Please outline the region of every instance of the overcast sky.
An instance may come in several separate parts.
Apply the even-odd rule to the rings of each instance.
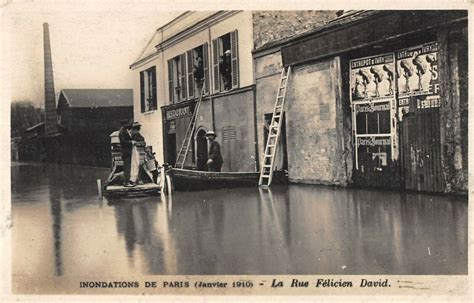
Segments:
[[[230,0],[156,0],[0,0],[0,45],[2,58],[0,58],[0,99],[21,100],[30,100],[39,105],[43,103],[44,97],[43,34],[42,23],[49,22],[54,76],[56,93],[63,88],[132,88],[132,73],[128,67],[138,56],[158,27],[169,21],[185,10],[240,9],[245,2],[245,9],[275,9],[278,1],[278,9],[295,9],[297,2],[300,9],[343,9],[347,0],[320,1],[310,0],[262,0],[258,1],[248,0],[235,1]],[[387,0],[368,0],[375,9],[378,5],[387,8],[397,3]],[[409,7],[415,2],[408,0],[403,0],[405,9]],[[432,3],[427,0],[417,0],[418,5]],[[450,3],[450,0],[439,0],[439,2]],[[462,0],[451,0],[457,2]]]
[[[30,100],[39,105],[44,101],[43,29],[43,22],[49,23],[56,95],[62,88],[132,88],[132,73],[129,66],[138,56],[158,27],[169,21],[182,12],[176,11],[163,12],[164,8],[155,2],[143,0],[105,2],[107,1],[43,1],[11,1],[4,7],[2,31],[6,30],[7,35],[2,35],[10,64],[9,72],[11,100]]]

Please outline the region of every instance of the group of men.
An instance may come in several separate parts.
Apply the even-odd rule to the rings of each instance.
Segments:
[[[123,120],[121,123],[121,127],[119,131],[119,138],[121,149],[123,165],[123,186],[130,187],[136,186],[139,181],[140,169],[141,165],[138,152],[135,147],[145,147],[146,143],[144,137],[140,134],[141,126],[140,122],[132,122],[128,120]],[[150,150],[148,150],[146,156],[148,161],[156,163],[156,160]],[[155,169],[150,171],[153,177],[153,181],[156,182],[158,172],[155,164]]]
[[[141,126],[140,122],[132,122],[128,120],[122,120],[119,135],[123,165],[123,185],[126,187],[131,187],[136,186],[139,181],[139,177],[141,164],[138,153],[134,147],[145,147],[146,143],[144,137],[140,134]],[[209,148],[207,164],[209,171],[216,172],[220,172],[223,164],[223,160],[220,149],[219,143],[215,140],[217,136],[214,131],[207,131],[206,136],[209,141]],[[145,149],[146,153],[146,166],[148,171],[152,174],[153,182],[157,183],[157,177],[158,173],[157,168],[157,163],[151,150]],[[148,165],[149,161],[152,165]],[[132,171],[136,172],[131,174]]]
[[[231,50],[226,50],[223,55],[219,56],[219,72],[224,84],[224,90],[229,90],[232,88],[231,77]],[[195,63],[193,67],[193,71],[194,79],[197,83],[200,90],[204,81],[204,70],[203,61],[201,56],[196,56]]]

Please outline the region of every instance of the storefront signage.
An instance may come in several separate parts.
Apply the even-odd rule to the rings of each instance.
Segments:
[[[166,113],[166,120],[168,121],[183,117],[190,116],[193,114],[192,106],[190,105],[184,107],[173,109],[167,110]]]
[[[382,103],[372,103],[362,104],[358,104],[355,106],[356,110],[356,114],[361,113],[369,113],[386,111],[390,111],[390,103],[388,102],[384,102]]]
[[[438,95],[435,95],[431,96],[427,96],[423,98],[417,98],[417,108],[419,109],[436,108],[440,107],[440,98]]]
[[[357,102],[370,100],[392,98],[394,97],[395,81],[395,64],[394,53],[375,56],[351,60],[350,65],[351,102]]]
[[[432,43],[426,44],[408,48],[396,52],[398,79],[398,91],[400,97],[439,94],[438,57],[438,45],[437,41]]]
[[[398,157],[397,144],[396,145],[397,138],[395,125],[396,117],[396,102],[395,104],[397,74],[396,70],[395,53],[386,53],[378,55],[350,60],[350,99],[352,106],[354,135],[357,146],[366,148],[355,148],[355,163],[356,169],[359,169],[359,164],[367,165],[380,166],[380,158],[385,158],[382,162],[386,163],[387,159],[387,151],[383,151],[384,156],[373,158],[372,156],[374,152],[382,153],[379,148],[388,149],[391,160],[396,160]]]
[[[391,145],[391,138],[389,137],[380,137],[371,136],[367,137],[358,137],[357,140],[357,145],[360,146],[376,146]]]

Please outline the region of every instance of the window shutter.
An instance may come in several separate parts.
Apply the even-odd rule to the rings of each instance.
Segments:
[[[181,71],[180,75],[181,93],[181,99],[184,100],[187,98],[187,94],[186,75],[186,55],[184,54],[182,54],[178,57],[180,57]]]
[[[157,108],[157,94],[156,75],[156,67],[153,67],[151,71],[151,92],[152,104],[151,108],[152,110],[156,110]]]
[[[203,46],[203,60],[204,80],[204,84],[203,82],[204,90],[204,94],[208,94],[209,92],[209,64],[208,47],[208,43],[206,42]]]
[[[236,29],[235,31],[230,33],[231,51],[231,61],[232,83],[232,88],[238,88],[239,86],[239,72],[238,51],[238,34]]]
[[[172,104],[174,103],[174,92],[173,73],[173,60],[171,59],[172,60],[168,60],[168,73],[169,91],[169,103]]]
[[[145,91],[144,75],[144,71],[140,72],[140,92],[141,108],[141,112],[144,112],[145,110]]]
[[[188,69],[187,69],[188,89],[188,95],[189,99],[190,99],[194,97],[194,76],[193,71],[194,65],[193,54],[193,50],[189,50],[188,52],[187,50],[187,65]]]
[[[220,84],[219,65],[219,56],[218,43],[218,39],[216,39],[212,41],[213,61],[213,89],[214,93],[216,93],[220,91]]]

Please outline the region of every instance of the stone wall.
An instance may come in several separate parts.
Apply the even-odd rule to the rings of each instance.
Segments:
[[[466,28],[460,29],[452,28],[454,29],[443,29],[438,32],[438,39],[440,44],[439,57],[439,70],[444,72],[440,73],[440,79],[441,87],[440,91],[442,103],[440,109],[442,154],[441,159],[443,172],[446,185],[445,192],[467,192],[468,188],[468,100],[467,92],[468,88],[468,73],[467,68],[468,64],[467,45],[467,33]]]
[[[325,11],[309,10],[303,11],[253,11],[254,41],[254,48],[257,49],[272,42],[297,35],[314,29],[323,25],[326,21],[336,17],[336,11],[324,10]]]
[[[331,60],[298,67],[293,70],[287,96],[287,128],[289,175],[290,182],[298,182],[346,186],[348,181],[346,170],[346,163],[343,152],[344,146],[340,96],[340,78],[339,57]]]

